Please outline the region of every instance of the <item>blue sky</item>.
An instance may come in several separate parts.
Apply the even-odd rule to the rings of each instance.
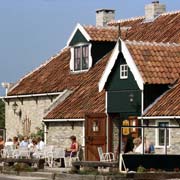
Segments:
[[[128,18],[131,17],[144,15],[144,5],[152,2],[149,0],[79,0],[0,0],[0,82],[15,82],[22,77],[40,65],[54,55],[64,47],[75,26],[77,23],[89,25],[95,25],[95,13],[96,9],[105,8],[115,9],[116,13],[116,19]],[[166,4],[167,11],[171,11],[180,10],[180,0],[162,0],[159,2]],[[0,86],[0,96],[5,95],[5,90]]]

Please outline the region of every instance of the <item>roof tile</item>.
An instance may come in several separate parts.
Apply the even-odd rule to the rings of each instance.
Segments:
[[[146,109],[143,115],[144,116],[180,116],[180,79],[179,82],[172,88],[168,91],[166,92],[159,98],[150,106]]]
[[[126,41],[126,44],[142,76],[145,83],[152,84],[167,84],[172,83],[177,79],[179,78],[180,74],[180,58],[179,54],[180,50],[180,45],[178,44],[170,44],[164,43],[166,44],[158,43],[154,43],[136,42]]]

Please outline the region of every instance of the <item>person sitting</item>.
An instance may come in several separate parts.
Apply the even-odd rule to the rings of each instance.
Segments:
[[[20,147],[24,148],[28,148],[29,140],[28,142],[28,137],[26,136],[24,136],[23,140],[20,144]]]
[[[18,137],[16,136],[14,136],[13,139],[13,145],[15,149],[18,149],[19,145]]]
[[[71,145],[70,148],[67,148],[65,154],[66,157],[71,156],[72,157],[76,156],[77,152],[79,148],[79,145],[76,140],[76,136],[72,136],[70,137],[71,141]]]
[[[13,146],[13,142],[11,138],[7,138],[9,139],[5,142],[5,146]]]
[[[37,139],[37,148],[38,150],[42,150],[44,148],[45,144],[40,136],[38,136]]]
[[[0,150],[4,148],[4,141],[2,136],[0,136]]]
[[[135,153],[139,153],[142,154],[143,152],[143,146],[142,141],[140,137],[136,138],[133,140],[134,146],[133,152]]]

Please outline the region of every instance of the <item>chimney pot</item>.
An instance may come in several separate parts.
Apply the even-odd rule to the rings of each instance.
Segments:
[[[157,4],[159,4],[159,1],[152,1],[152,3]]]
[[[108,22],[109,22],[115,19],[115,10],[111,9],[99,9],[97,10],[96,11],[96,26],[106,27]]]
[[[145,20],[147,21],[151,21],[155,19],[153,18],[155,18],[161,14],[166,12],[166,5],[164,4],[159,3],[159,1],[154,1],[150,4],[147,4],[145,7]]]

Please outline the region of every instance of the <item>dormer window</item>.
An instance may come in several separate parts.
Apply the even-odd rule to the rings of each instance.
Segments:
[[[81,43],[71,47],[71,53],[70,68],[72,72],[78,72],[76,73],[81,72],[88,71],[91,67],[92,66],[92,62],[91,49],[92,45],[88,43]]]
[[[88,45],[84,45],[80,46],[74,47],[74,71],[76,71],[87,70],[89,67],[89,50]]]
[[[120,66],[120,79],[127,79],[128,77],[128,68],[127,64],[123,64],[121,65]]]

